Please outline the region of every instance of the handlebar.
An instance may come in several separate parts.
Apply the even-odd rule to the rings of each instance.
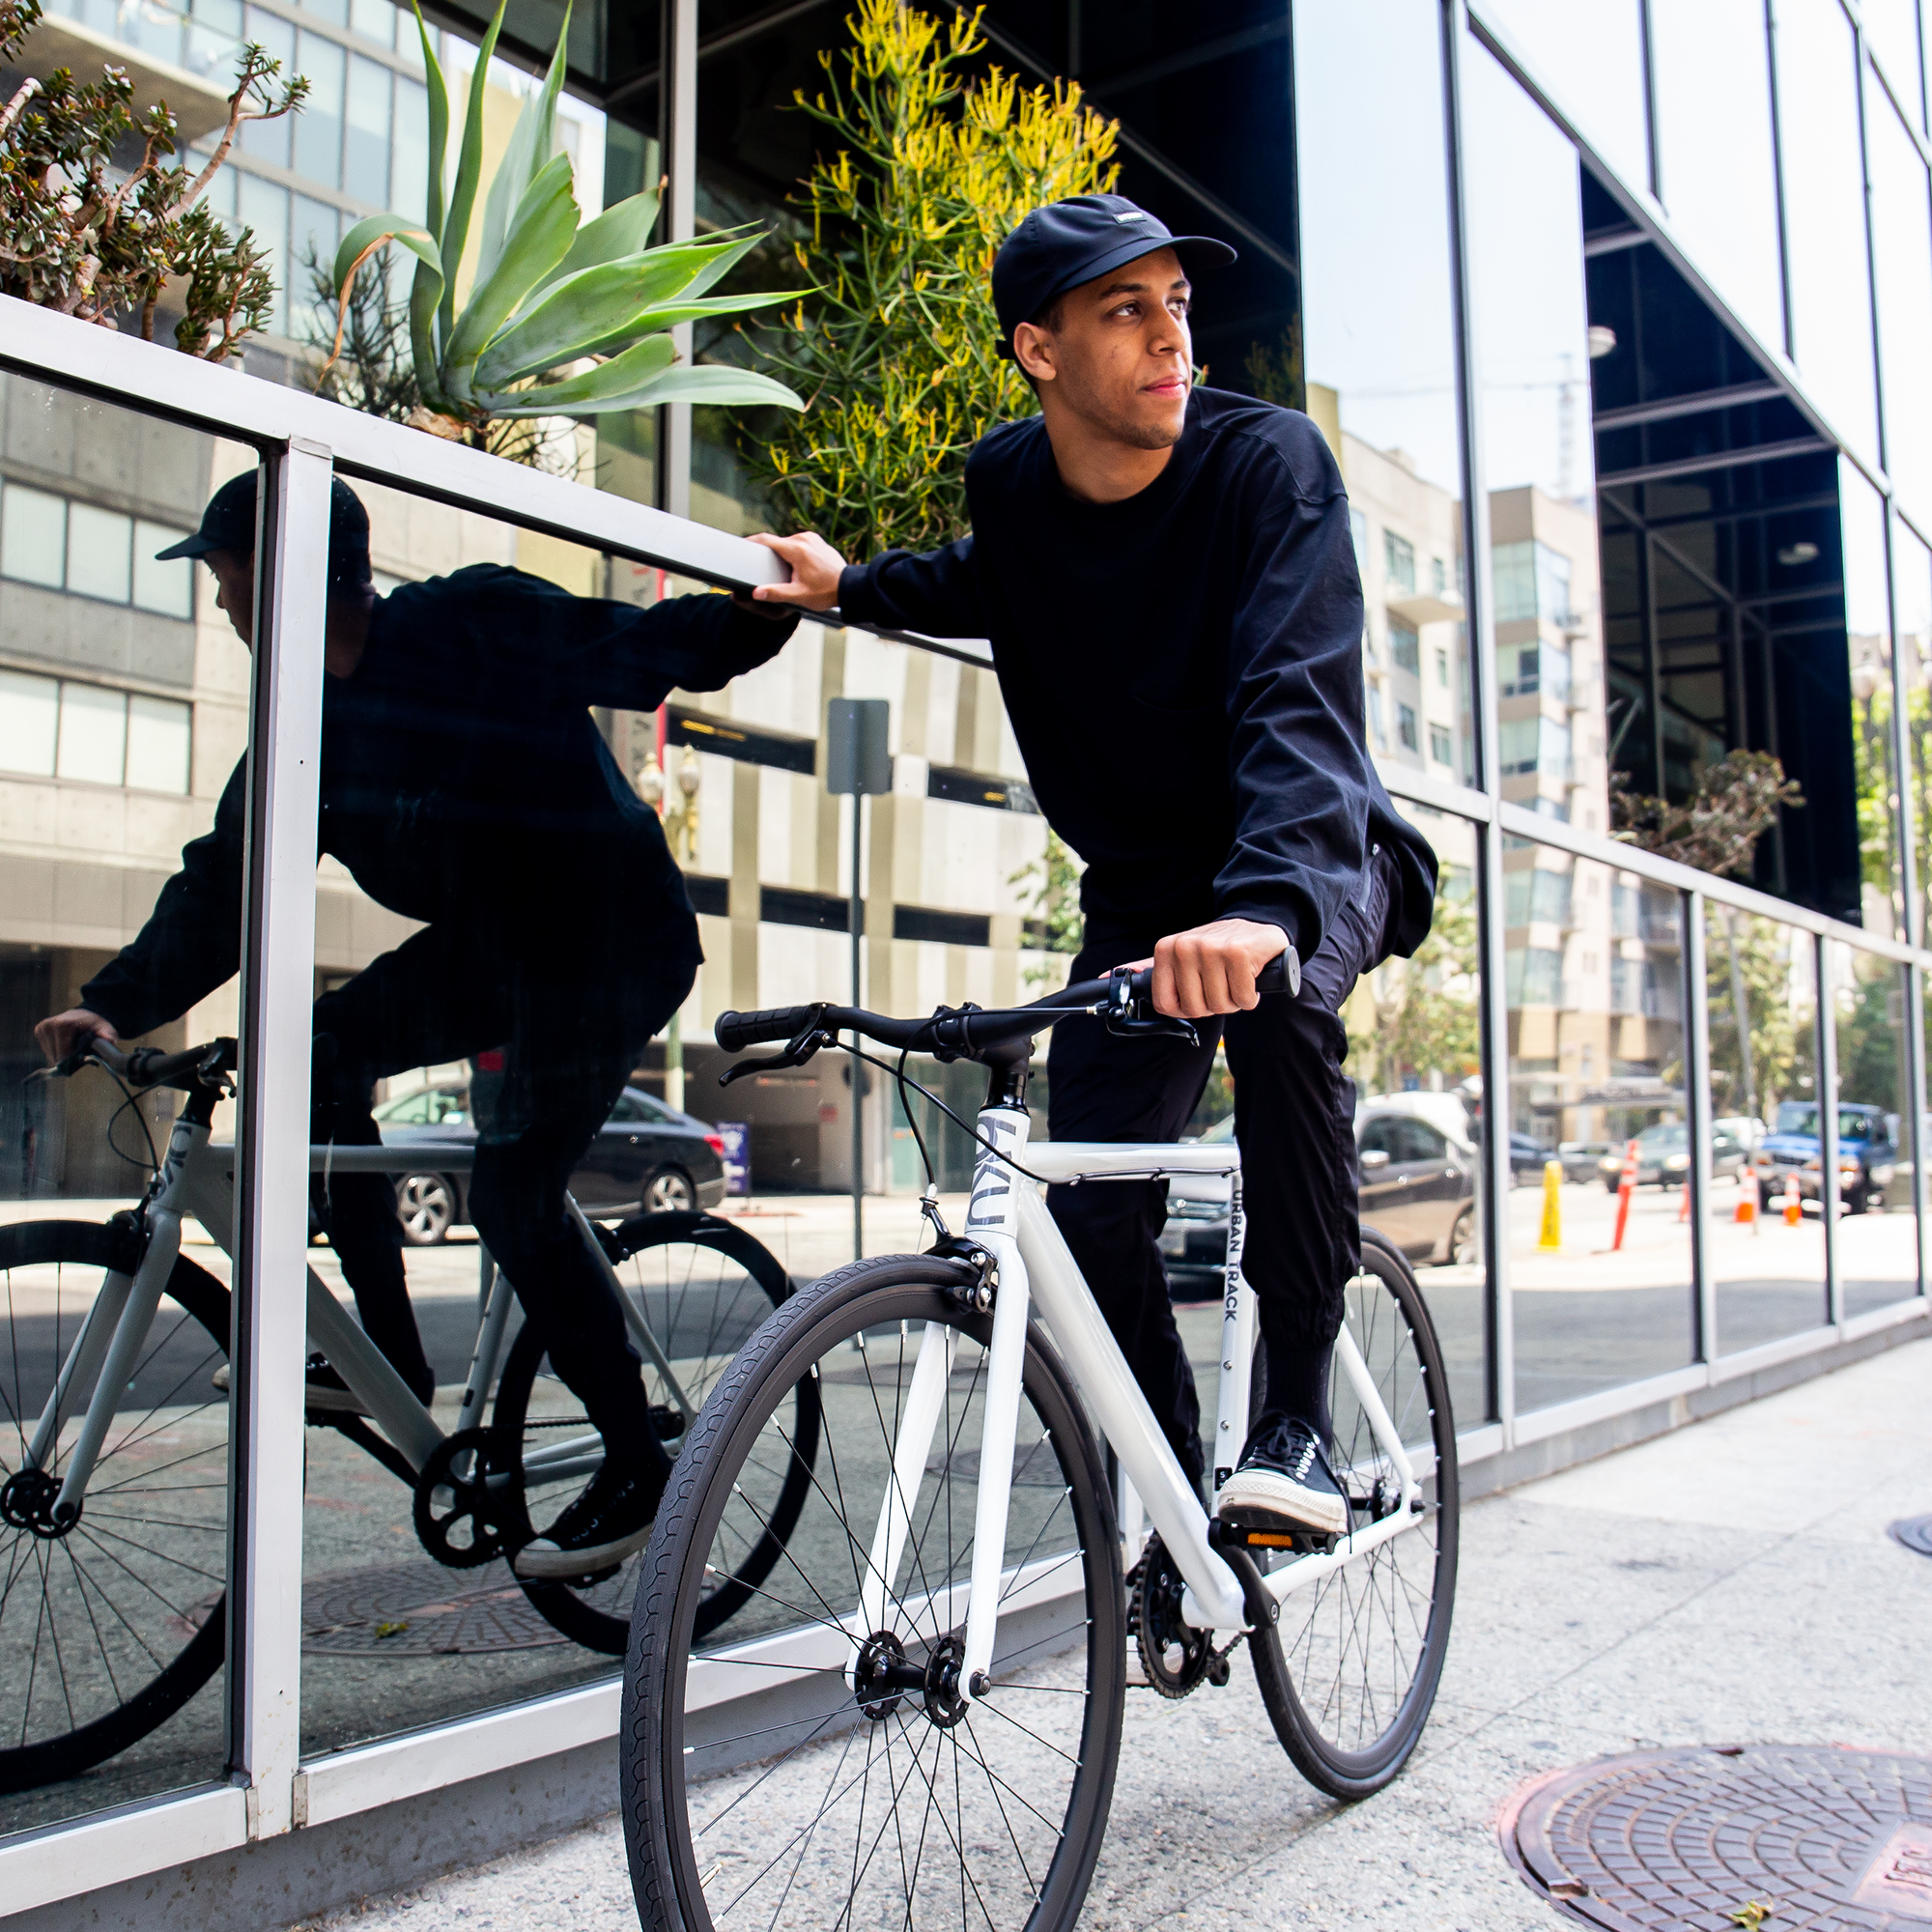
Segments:
[[[792,1051],[807,1059],[825,1036],[850,1030],[890,1048],[931,1052],[943,1059],[971,1058],[1034,1036],[1063,1018],[1078,1013],[1101,1014],[1117,1032],[1190,1032],[1185,1023],[1151,1014],[1152,968],[1078,982],[1029,1006],[1010,1009],[944,1008],[920,1019],[892,1018],[858,1009],[819,1003],[750,1012],[726,1011],[719,1016],[713,1034],[719,1046],[733,1054],[756,1043],[787,1042],[781,1064],[796,1065]],[[1291,949],[1264,967],[1257,977],[1257,991],[1264,995],[1299,992],[1300,968]]]
[[[152,1048],[126,1049],[97,1034],[50,1070],[57,1076],[70,1076],[92,1060],[121,1076],[131,1087],[142,1089],[166,1087],[189,1093],[219,1084],[236,1065],[236,1040],[223,1037],[172,1054]]]

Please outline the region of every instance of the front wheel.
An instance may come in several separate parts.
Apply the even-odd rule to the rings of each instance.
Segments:
[[[902,1256],[852,1264],[799,1293],[738,1357],[687,1441],[657,1518],[633,1619],[619,1737],[624,1825],[639,1918],[657,1932],[737,1932],[740,1927],[970,1924],[988,1932],[1062,1932],[1076,1922],[1104,1831],[1120,1740],[1124,1690],[1124,1608],[1116,1534],[1096,1449],[1064,1370],[1037,1329],[1027,1339],[991,1685],[970,1703],[958,1694],[992,1322],[954,1298],[972,1273],[936,1258]],[[786,1415],[808,1383],[823,1405],[820,1456],[806,1506],[767,1581],[707,1637],[696,1627],[711,1577],[768,1523],[796,1462]],[[901,1481],[907,1538],[871,1615],[862,1590],[887,1500]],[[937,1410],[924,1440],[902,1436],[923,1349]]]
[[[1449,1634],[1457,1566],[1459,1513],[1456,1443],[1444,1364],[1420,1289],[1401,1253],[1373,1230],[1362,1231],[1362,1270],[1346,1291],[1345,1320],[1422,1487],[1412,1524],[1284,1599],[1278,1625],[1251,1632],[1249,1644],[1264,1703],[1278,1737],[1298,1771],[1321,1791],[1346,1801],[1367,1796],[1394,1779],[1421,1736],[1435,1695]],[[1337,1361],[1331,1383],[1331,1464],[1346,1488],[1358,1531],[1404,1508],[1395,1465],[1372,1429],[1362,1400]],[[1257,1549],[1262,1566],[1323,1561],[1316,1557],[1276,1558]]]
[[[193,1262],[178,1257],[114,1413],[75,1521],[56,1523],[51,1510],[93,1389],[67,1403],[50,1457],[31,1467],[25,1454],[58,1375],[98,1297],[115,1274],[130,1274],[140,1262],[141,1239],[128,1227],[55,1220],[0,1227],[0,1293],[6,1312],[0,1360],[0,1681],[9,1690],[0,1745],[0,1793],[14,1793],[77,1775],[122,1751],[172,1717],[220,1667],[225,1650],[225,1576],[228,1540],[229,1406],[213,1377],[227,1363],[229,1292]]]

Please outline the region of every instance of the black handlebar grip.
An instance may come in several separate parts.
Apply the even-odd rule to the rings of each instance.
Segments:
[[[1262,968],[1256,979],[1256,991],[1261,994],[1299,994],[1300,967],[1298,958],[1292,946]]]
[[[718,1046],[728,1052],[737,1052],[754,1043],[790,1040],[811,1018],[814,1009],[807,1005],[749,1012],[728,1011],[722,1013],[715,1024],[714,1037]]]

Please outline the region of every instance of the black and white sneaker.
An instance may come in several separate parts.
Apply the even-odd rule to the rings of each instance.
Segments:
[[[662,1486],[614,1469],[607,1463],[586,1489],[565,1508],[547,1531],[516,1552],[512,1566],[517,1577],[536,1579],[592,1580],[611,1574],[648,1540]]]
[[[1239,1465],[1219,1492],[1217,1515],[1229,1525],[1263,1532],[1342,1535],[1349,1529],[1349,1506],[1313,1428],[1293,1417],[1265,1419],[1252,1437]]]

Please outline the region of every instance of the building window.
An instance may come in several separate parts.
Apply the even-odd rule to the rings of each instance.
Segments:
[[[1365,573],[1367,568],[1367,518],[1360,509],[1350,506],[1349,514],[1350,534],[1359,573]]]
[[[1448,652],[1438,648],[1435,653],[1436,683],[1439,689],[1448,689],[1450,684]]]
[[[1398,731],[1400,742],[1405,749],[1413,752],[1419,749],[1417,715],[1411,707],[1406,704],[1398,704]]]
[[[1434,760],[1444,765],[1453,767],[1453,746],[1450,731],[1439,725],[1433,724],[1429,727],[1430,754]]]
[[[1571,732],[1567,725],[1546,719],[1534,717],[1527,719],[1502,721],[1499,735],[1500,765],[1502,776],[1511,777],[1538,774],[1560,784],[1571,781]]]
[[[0,576],[105,602],[121,604],[185,620],[192,617],[192,574],[189,559],[156,560],[155,553],[177,542],[185,532],[9,481],[0,490]]]
[[[1494,547],[1493,565],[1497,622],[1544,621],[1561,629],[1571,621],[1571,560],[1567,555],[1539,541],[1525,540]]]
[[[1432,569],[1432,583],[1435,594],[1438,597],[1444,597],[1447,591],[1447,571],[1445,561],[1438,556],[1431,559]]]
[[[1404,592],[1412,594],[1416,587],[1415,549],[1409,541],[1391,530],[1384,530],[1384,569],[1390,583]]]
[[[1383,696],[1380,689],[1371,686],[1367,691],[1367,717],[1372,742],[1376,748],[1386,752],[1388,742]]]
[[[0,771],[183,795],[189,789],[192,711],[186,702],[51,677],[0,669]]]
[[[1553,949],[1527,948],[1507,950],[1505,957],[1506,971],[1506,997],[1511,1007],[1550,1007],[1562,1005],[1561,953]]]
[[[1391,619],[1389,628],[1390,658],[1397,668],[1414,674],[1419,674],[1419,639],[1417,631]]]

